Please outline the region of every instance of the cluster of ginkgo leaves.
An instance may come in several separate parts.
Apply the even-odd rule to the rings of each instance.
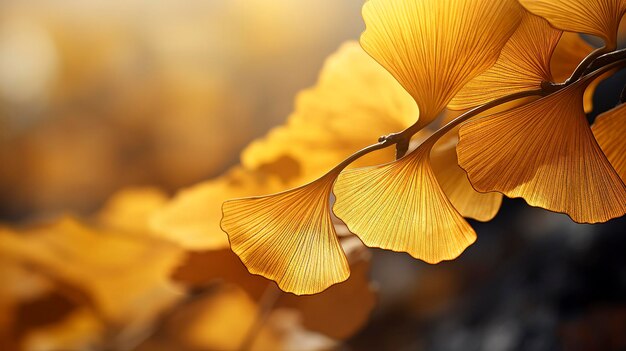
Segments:
[[[455,258],[476,240],[476,234],[464,217],[487,221],[497,213],[502,195],[524,198],[528,204],[568,215],[577,223],[601,223],[626,214],[626,148],[620,138],[626,131],[626,103],[604,113],[590,126],[584,113],[590,110],[592,92],[600,80],[626,66],[626,51],[616,49],[619,23],[626,10],[626,0],[369,0],[362,8],[366,27],[359,44],[374,60],[361,53],[356,45],[348,44],[328,62],[316,88],[301,95],[288,124],[247,148],[242,159],[244,167],[280,176],[283,184],[311,181],[305,185],[271,195],[230,200],[223,204],[222,228],[228,235],[232,249],[251,272],[275,280],[281,289],[298,294],[315,294],[350,277],[350,268],[338,238],[333,213],[367,246],[405,252],[430,264]],[[601,37],[605,46],[592,50],[576,33]],[[385,163],[390,154],[376,151],[395,146],[397,160]],[[470,110],[453,119],[447,109]],[[380,138],[378,144],[366,145],[378,135],[398,131]],[[353,163],[375,165],[344,170]],[[324,165],[328,173],[313,174]]]

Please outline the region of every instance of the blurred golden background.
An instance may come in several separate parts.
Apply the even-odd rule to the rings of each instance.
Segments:
[[[172,191],[218,174],[237,161],[239,152],[252,138],[263,134],[271,127],[284,121],[291,110],[296,92],[313,84],[325,58],[346,39],[357,38],[363,26],[360,16],[361,0],[334,1],[252,0],[116,1],[94,0],[38,1],[0,1],[0,185],[0,219],[23,219],[32,215],[45,216],[68,210],[84,213],[98,207],[114,190],[131,185],[153,185]]]

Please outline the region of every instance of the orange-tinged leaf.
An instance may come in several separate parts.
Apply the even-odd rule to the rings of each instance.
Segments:
[[[378,247],[395,251],[407,252],[412,256],[430,263],[435,263],[456,258],[477,238],[471,227],[454,208],[439,185],[429,162],[429,155],[432,143],[428,142],[421,145],[411,153],[398,161],[380,166],[345,171],[339,176],[334,191],[336,198],[334,213],[345,222],[351,232],[355,233],[367,246]]]
[[[515,93],[540,89],[542,81],[549,82],[553,80],[550,70],[550,59],[553,51],[557,45],[562,32],[551,27],[547,21],[540,17],[525,12],[523,19],[515,32],[504,47],[496,63],[490,68],[465,85],[454,98],[449,105],[450,108],[459,109],[471,108],[505,96]]]
[[[589,34],[601,37],[605,41],[605,45],[612,50],[616,48],[617,35],[619,24],[622,17],[626,11],[626,1],[622,0],[519,0],[522,5],[529,11],[548,20],[553,26],[562,30]]]
[[[563,32],[559,41],[552,55],[550,66],[551,71],[555,82],[559,83],[563,82],[570,77],[580,63],[593,49],[578,33],[567,32]]]
[[[229,247],[228,237],[221,230],[219,225],[222,215],[221,207],[223,202],[231,198],[255,195],[261,193],[282,190],[278,180],[258,172],[252,172],[239,167],[234,167],[224,175],[215,179],[200,183],[189,188],[181,190],[168,204],[153,213],[149,225],[152,232],[158,236],[175,242],[187,249],[200,250],[221,249]]]
[[[580,63],[593,49],[578,33],[564,32],[553,54],[550,67],[554,78],[554,82],[561,83],[568,79]],[[584,107],[585,113],[590,113],[593,109],[593,96],[597,87],[600,83],[615,72],[607,72],[590,83],[585,91],[584,98]]]
[[[412,96],[416,101],[420,111],[418,123],[421,127],[429,124],[467,82],[495,63],[502,49],[519,24],[523,11],[516,0],[370,0],[363,6],[363,17],[367,27],[361,38],[362,47],[393,75]]]
[[[626,143],[624,143],[624,137],[626,134],[626,103],[621,105],[598,116],[592,126],[592,130],[595,137],[602,150],[623,181],[626,182]]]
[[[329,169],[356,151],[373,143],[382,135],[402,130],[408,127],[418,117],[418,111],[411,97],[386,70],[369,57],[356,42],[348,42],[343,44],[339,50],[328,58],[320,74],[319,80],[315,86],[300,93],[296,101],[295,111],[289,116],[287,123],[274,129],[266,136],[252,142],[242,153],[242,163],[245,167],[278,174],[288,184],[293,186],[307,183],[321,176]],[[388,162],[393,159],[392,149],[385,152],[377,152],[363,161],[372,164]]]
[[[346,280],[349,275],[348,263],[339,243],[329,211],[330,193],[337,173],[333,172],[304,186],[277,194],[259,197],[230,200],[224,203],[223,210],[222,227],[229,237],[232,249],[241,259],[251,273],[262,275],[277,282],[282,290],[300,295],[318,293],[332,285]]]
[[[623,215],[626,211],[626,187],[604,155],[594,138],[583,111],[583,94],[589,79],[579,82],[541,99],[515,109],[494,115],[471,120],[461,127],[459,143],[457,149],[460,164],[468,173],[471,182],[478,191],[499,191],[510,197],[522,197],[531,205],[567,214],[576,222],[590,223],[601,222]]]
[[[502,200],[502,195],[496,192],[486,193],[480,193],[475,190],[470,183],[464,170],[459,167],[456,152],[456,138],[454,138],[442,146],[436,145],[431,153],[431,164],[437,180],[446,195],[454,207],[461,215],[481,221],[489,221],[496,215],[500,207]]]

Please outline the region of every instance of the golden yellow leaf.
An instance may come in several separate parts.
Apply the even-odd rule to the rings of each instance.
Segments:
[[[568,79],[577,67],[586,56],[594,50],[587,42],[584,41],[578,33],[563,32],[558,44],[553,53],[550,67],[554,78],[554,82],[561,83]],[[607,78],[613,72],[609,72],[591,82],[585,91],[584,98],[584,107],[585,113],[590,113],[593,109],[593,96],[597,87],[601,81]]]
[[[367,28],[361,38],[362,47],[393,75],[412,96],[416,101],[420,111],[418,126],[424,126],[429,124],[465,84],[495,63],[502,49],[520,22],[523,12],[516,0],[494,1],[490,0],[370,0],[363,6],[363,16]]]
[[[349,279],[331,287],[319,294],[307,296],[296,296],[289,294],[284,294],[278,302],[279,307],[291,308],[296,310],[301,314],[303,326],[310,330],[322,333],[334,339],[343,340],[355,334],[366,322],[376,303],[376,296],[369,281],[370,255],[364,246],[355,236],[348,238],[342,238],[341,242],[349,261],[351,273]]]
[[[356,151],[375,142],[381,135],[399,131],[408,127],[418,117],[418,111],[411,97],[386,70],[370,58],[356,42],[345,42],[338,51],[329,57],[321,71],[318,82],[315,86],[300,93],[296,100],[295,111],[290,115],[286,124],[273,129],[268,135],[252,142],[242,153],[242,163],[245,167],[275,173],[292,186],[309,182],[317,178]],[[386,152],[378,152],[363,161],[372,164],[388,162],[394,158],[391,149]]]
[[[334,191],[336,198],[334,213],[345,222],[351,232],[355,233],[367,246],[378,247],[395,251],[407,252],[412,256],[430,263],[457,258],[476,238],[475,232],[454,208],[439,185],[429,162],[429,155],[433,142],[425,142],[408,155],[395,162],[384,165],[345,171],[339,176]]]
[[[229,237],[232,249],[241,259],[251,273],[262,275],[277,282],[282,290],[300,295],[318,293],[332,285],[348,279],[349,273],[348,263],[339,243],[337,235],[333,226],[329,208],[331,191],[337,172],[333,172],[313,182],[298,188],[267,196],[231,200],[224,203],[223,212],[222,227]]]
[[[276,178],[257,172],[251,172],[240,167],[234,167],[224,175],[215,179],[200,183],[190,188],[181,190],[168,204],[153,213],[148,224],[155,235],[176,242],[184,248],[198,250],[220,249],[229,247],[228,237],[222,232],[219,225],[222,213],[221,207],[223,202],[230,198],[248,196],[275,191],[282,190],[282,186]]]
[[[473,186],[480,191],[499,191],[510,197],[522,197],[531,205],[567,214],[576,222],[590,223],[601,222],[623,215],[626,211],[626,187],[608,161],[594,138],[583,111],[583,93],[589,82],[587,78],[553,94],[512,110],[494,115],[471,120],[461,127],[457,150],[461,167],[465,169]]]
[[[577,33],[567,32],[563,32],[559,41],[552,55],[550,66],[551,71],[555,82],[561,83],[568,79],[582,60],[593,50],[593,47],[589,44]]]
[[[496,215],[500,207],[502,200],[502,195],[496,192],[486,193],[480,193],[475,190],[470,183],[464,170],[459,167],[457,158],[456,149],[457,140],[456,136],[442,146],[436,145],[431,153],[431,165],[436,178],[444,192],[454,207],[463,217],[467,217],[482,221],[489,221]]]
[[[548,20],[555,27],[562,30],[589,34],[601,37],[605,41],[605,45],[611,50],[616,49],[617,39],[617,34],[620,21],[626,10],[626,1],[622,0],[519,0],[522,5],[529,11]]]
[[[595,137],[602,150],[623,181],[626,182],[626,143],[624,143],[624,137],[626,134],[626,103],[621,105],[598,116],[592,126],[592,130]]]
[[[181,254],[180,250],[166,243],[147,237],[94,231],[70,218],[65,218],[53,224],[40,226],[16,235],[2,232],[0,236],[0,252],[4,256],[26,263],[49,276],[84,291],[92,301],[93,306],[102,317],[113,325],[128,325],[136,327],[144,323],[149,323],[153,317],[178,298],[179,290],[167,280],[170,271],[177,264]]]
[[[99,222],[106,227],[111,229],[133,233],[145,233],[149,231],[148,225],[148,221],[154,212],[164,206],[168,200],[168,196],[162,191],[158,189],[145,187],[147,188],[131,188],[123,189],[113,194],[98,213],[97,218]]]
[[[561,35],[561,31],[552,28],[547,21],[540,17],[525,12],[523,19],[515,32],[504,47],[496,63],[490,68],[466,84],[451,101],[449,107],[455,109],[468,109],[511,94],[520,92],[541,89],[541,82],[549,82],[553,81],[550,69],[550,59]]]

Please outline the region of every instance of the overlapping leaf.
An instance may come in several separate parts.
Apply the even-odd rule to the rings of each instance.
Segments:
[[[524,7],[531,12],[546,19],[555,27],[564,30],[574,32],[585,33],[601,37],[605,41],[605,45],[611,50],[616,49],[617,39],[617,34],[620,21],[626,10],[626,1],[622,0],[519,0]]]
[[[424,126],[430,123],[466,83],[496,62],[501,50],[520,22],[523,12],[515,0],[496,1],[488,0],[370,0],[364,5],[363,15],[367,28],[361,38],[361,43],[365,50],[390,72],[414,98],[420,110],[419,126]]]
[[[442,189],[454,207],[461,215],[481,221],[489,221],[497,214],[502,202],[502,195],[496,192],[486,193],[480,193],[475,190],[470,183],[465,172],[458,165],[456,150],[457,139],[455,137],[442,145],[436,145],[431,153],[431,165],[436,178]]]
[[[365,323],[375,304],[376,297],[374,289],[368,277],[370,255],[365,246],[354,236],[341,238],[340,241],[350,264],[351,274],[347,281],[333,286],[318,294],[306,296],[297,296],[283,292],[278,292],[274,304],[274,308],[285,308],[295,311],[300,315],[303,326],[312,331],[318,332],[337,340],[342,340],[351,336]],[[212,284],[234,284],[244,289],[253,300],[261,303],[268,293],[277,288],[273,282],[257,275],[251,275],[236,255],[230,250],[191,252],[187,259],[172,276],[175,281],[195,290],[205,289]]]
[[[568,214],[574,221],[588,223],[603,222],[622,215],[626,212],[626,187],[603,153],[594,138],[583,111],[583,93],[591,79],[587,78],[563,89],[558,92],[515,109],[494,115],[469,121],[460,128],[460,140],[457,148],[460,165],[466,170],[473,185],[479,191],[499,191],[511,197],[522,197],[531,205],[545,208],[549,210]]]
[[[239,167],[234,167],[224,175],[216,179],[204,182],[179,192],[169,203],[154,212],[149,219],[149,226],[152,232],[159,236],[176,242],[184,248],[198,250],[220,249],[229,247],[228,237],[220,230],[219,223],[222,215],[221,206],[224,200],[236,197],[247,196],[281,190],[280,182],[276,177],[258,172],[252,172]]]
[[[475,232],[452,205],[441,188],[430,165],[429,156],[432,145],[431,141],[421,145],[411,153],[398,161],[384,165],[345,171],[339,177],[334,191],[337,197],[333,210],[366,245],[397,251],[407,252],[416,258],[432,263],[453,259],[460,255],[476,238]]]
[[[526,12],[519,26],[502,50],[501,54],[497,61],[492,67],[475,78],[462,88],[448,106],[455,109],[464,109],[471,108],[514,93],[525,91],[537,90],[541,88],[541,83],[554,81],[550,70],[550,59],[561,35],[561,31],[552,28],[546,20]]]
[[[299,188],[268,196],[231,200],[224,203],[223,208],[224,216],[221,223],[224,230],[229,236],[232,250],[237,254],[252,273],[259,274],[276,281],[281,289],[298,294],[311,294],[323,291],[331,285],[346,280],[349,275],[349,267],[332,223],[329,208],[330,194],[337,173],[333,172],[320,179]]]
[[[592,126],[592,130],[595,137],[602,150],[623,181],[626,182],[626,143],[624,143],[624,137],[626,134],[626,103],[621,105],[598,116]]]
[[[418,111],[412,99],[392,77],[363,51],[356,42],[347,42],[334,54],[328,58],[314,87],[300,93],[297,98],[295,110],[289,117],[286,124],[273,129],[268,135],[251,143],[242,153],[242,164],[249,169],[269,170],[276,173],[290,185],[299,185],[316,179],[354,152],[375,142],[379,136],[407,128],[417,117]],[[377,152],[362,162],[372,164],[388,162],[393,159],[392,152]]]

